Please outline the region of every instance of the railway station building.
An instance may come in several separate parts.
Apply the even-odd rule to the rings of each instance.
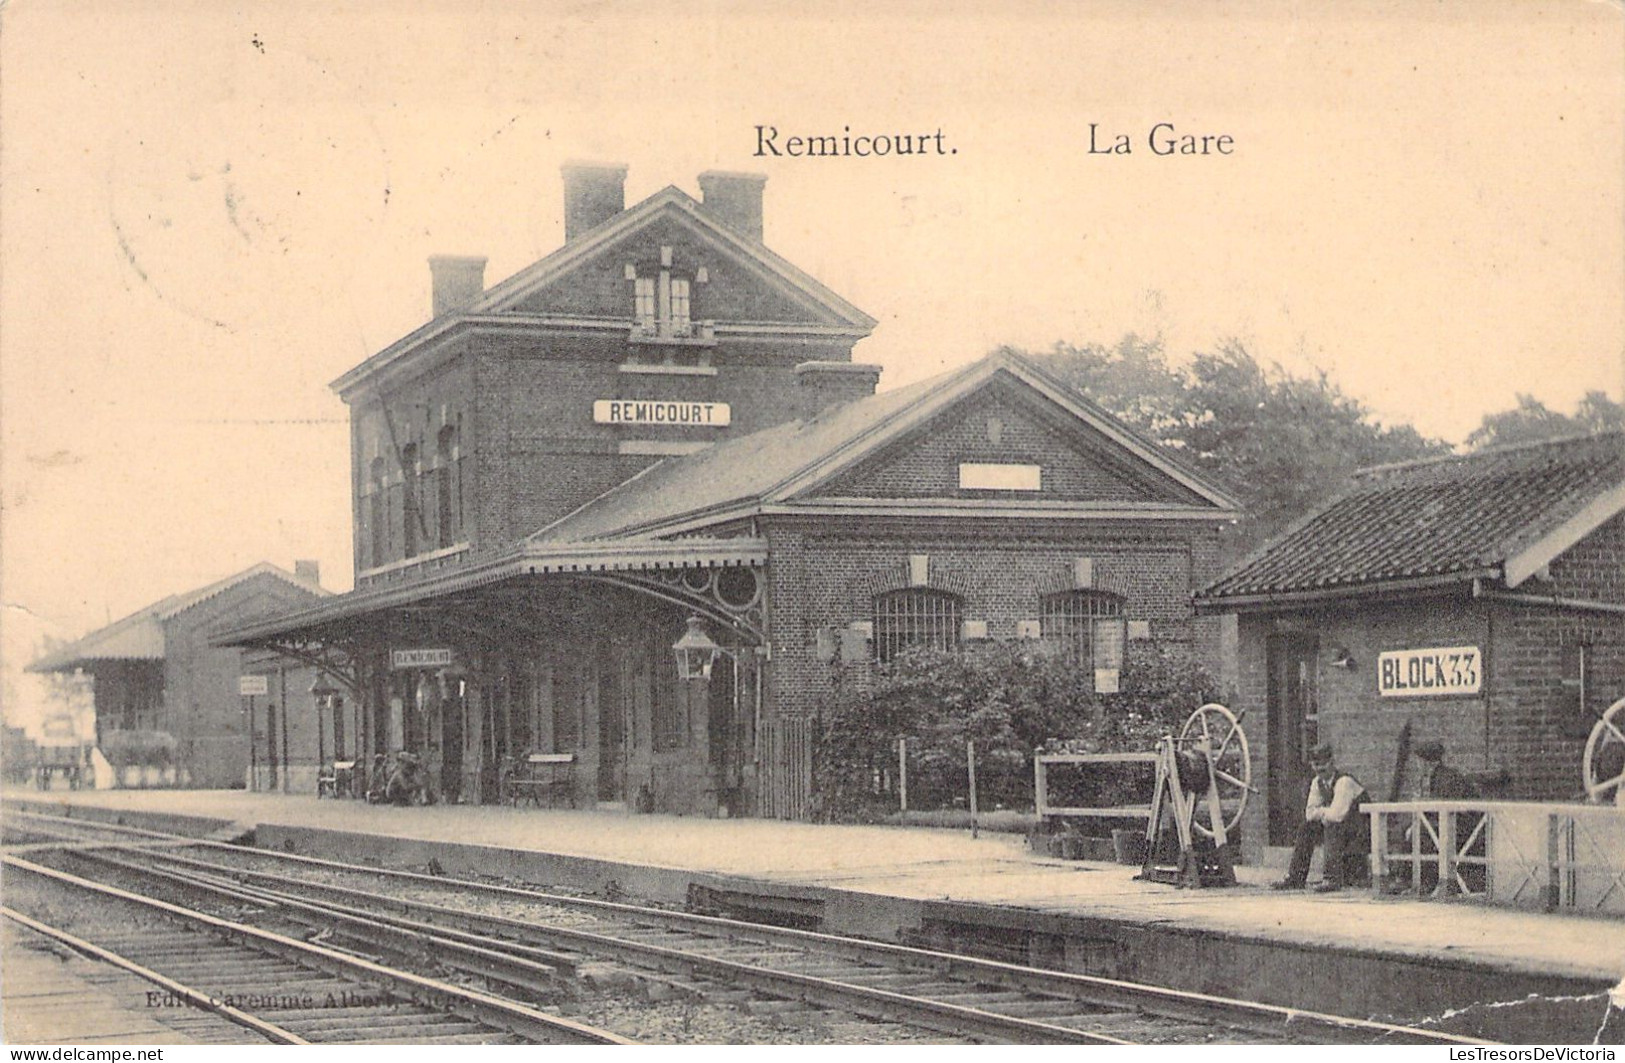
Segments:
[[[1408,722],[1412,743],[1442,742],[1450,764],[1492,782],[1497,797],[1562,803],[1584,795],[1581,753],[1600,714],[1625,693],[1625,433],[1613,432],[1367,469],[1355,474],[1335,497],[1206,587],[1196,597],[1199,614],[1237,613],[1240,691],[1237,705],[1266,737],[1253,750],[1267,784],[1263,800],[1248,807],[1244,836],[1288,845],[1301,818],[1310,775],[1306,753],[1318,743],[1330,743],[1339,759],[1379,800],[1395,797],[1401,735]]]
[[[224,642],[301,659],[333,677],[336,692],[313,705],[327,733],[344,728],[363,767],[405,749],[422,758],[434,797],[468,803],[497,802],[545,761],[551,800],[690,814],[802,817],[812,812],[813,721],[824,697],[910,645],[958,646],[979,640],[1046,639],[1093,663],[1097,683],[1111,690],[1129,640],[1152,640],[1217,667],[1219,621],[1194,617],[1190,595],[1217,575],[1219,527],[1236,517],[1234,501],[1079,394],[1022,359],[998,355],[909,387],[876,393],[879,370],[852,357],[877,322],[764,245],[763,177],[714,171],[699,176],[700,200],[672,186],[626,208],[623,167],[579,164],[564,169],[565,242],[562,248],[488,289],[479,257],[431,258],[432,320],[341,376],[333,386],[351,408],[356,590],[233,629]]]
[[[216,646],[211,641],[221,626],[309,605],[324,596],[315,562],[297,562],[293,573],[265,562],[206,586],[164,598],[56,650],[26,666],[29,673],[82,672],[93,679],[97,786],[178,786],[198,788],[280,788],[307,781],[313,788],[319,759],[306,721],[312,673],[297,661]],[[266,690],[245,698],[240,680],[246,674],[264,679]],[[288,700],[302,686],[293,713]]]

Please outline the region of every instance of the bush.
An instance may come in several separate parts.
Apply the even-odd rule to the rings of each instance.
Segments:
[[[968,794],[966,741],[976,743],[979,807],[1033,809],[1032,758],[1034,751],[1109,752],[1152,749],[1159,736],[1176,730],[1197,706],[1216,697],[1215,683],[1180,655],[1149,643],[1131,643],[1117,694],[1095,694],[1092,669],[1074,666],[1044,652],[1042,643],[993,643],[956,653],[914,649],[876,668],[872,683],[864,688],[837,690],[820,711],[823,726],[814,779],[825,817],[842,821],[876,822],[897,811],[897,738],[909,739],[908,792],[914,809],[964,807]]]
[[[145,730],[120,730],[104,732],[100,745],[102,753],[113,767],[121,769],[131,766],[161,768],[167,768],[174,763],[177,743],[173,736],[166,732]]]

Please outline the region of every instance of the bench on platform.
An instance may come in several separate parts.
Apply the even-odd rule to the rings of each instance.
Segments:
[[[516,807],[524,799],[539,807],[544,796],[551,809],[560,797],[567,799],[571,808],[576,808],[575,777],[576,754],[570,752],[562,753],[530,753],[514,759],[503,782],[505,799]]]
[[[331,766],[322,770],[317,778],[317,797],[354,797],[355,760],[333,761]]]

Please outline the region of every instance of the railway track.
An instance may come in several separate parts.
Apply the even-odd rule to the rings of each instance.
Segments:
[[[449,981],[381,963],[369,956],[294,937],[68,873],[9,854],[5,856],[8,900],[20,894],[35,907],[72,910],[76,930],[50,924],[9,906],[0,909],[0,917],[90,957],[122,968],[154,984],[149,1006],[206,1009],[259,1034],[271,1043],[466,1044],[581,1044],[632,1043],[618,1035]]]
[[[65,858],[100,867],[108,874],[168,883],[167,888],[211,892],[217,904],[259,905],[264,919],[316,931],[353,948],[394,938],[397,955],[426,950],[462,965],[508,991],[539,994],[563,980],[579,986],[642,979],[707,1000],[830,1011],[945,1034],[956,1040],[1014,1043],[1483,1043],[1442,1033],[907,947],[606,901],[199,842],[208,859],[176,852],[172,836],[76,821],[52,826],[30,816],[37,828],[78,836],[80,847]]]

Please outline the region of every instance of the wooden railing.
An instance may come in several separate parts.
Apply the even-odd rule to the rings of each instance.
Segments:
[[[1418,801],[1366,804],[1363,809],[1372,817],[1372,887],[1379,892],[1434,896],[1459,896],[1494,905],[1587,913],[1625,914],[1625,812],[1612,807],[1551,803],[1471,801]]]

